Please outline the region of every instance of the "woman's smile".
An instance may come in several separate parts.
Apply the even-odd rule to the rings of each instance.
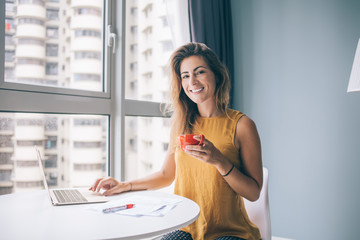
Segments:
[[[203,105],[204,103],[209,104],[211,101],[211,104],[215,104],[214,96],[216,85],[215,75],[209,67],[203,58],[199,56],[190,56],[182,61],[180,69],[181,73],[182,86],[186,94],[191,100],[197,104]]]
[[[203,89],[204,91],[204,87],[200,88],[191,90],[189,91],[193,93],[198,93],[202,91]]]

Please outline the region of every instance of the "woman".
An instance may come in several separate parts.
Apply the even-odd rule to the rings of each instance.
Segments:
[[[169,149],[164,163],[161,170],[147,177],[129,182],[119,182],[112,178],[98,179],[90,189],[95,192],[105,188],[104,195],[110,195],[126,191],[152,189],[168,186],[175,180],[175,186],[174,193],[191,199],[199,204],[201,210],[199,218],[192,224],[180,230],[165,235],[162,239],[260,239],[259,229],[248,219],[242,198],[244,197],[253,202],[258,199],[262,186],[262,165],[260,140],[254,123],[251,119],[240,112],[228,108],[230,83],[227,69],[219,60],[213,51],[203,44],[199,43],[189,43],[175,50],[171,58],[170,66],[172,75],[171,82],[171,93],[173,113],[173,122]],[[195,138],[200,140],[200,133],[205,137],[202,145],[187,145],[185,152],[176,144],[177,136],[183,134],[196,134]]]

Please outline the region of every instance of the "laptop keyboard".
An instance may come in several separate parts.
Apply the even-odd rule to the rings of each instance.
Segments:
[[[70,189],[72,190],[53,190],[54,193],[60,204],[61,203],[74,203],[89,202],[84,197],[79,191],[75,189]]]

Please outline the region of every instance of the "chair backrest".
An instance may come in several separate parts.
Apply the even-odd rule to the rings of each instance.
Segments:
[[[259,228],[262,240],[271,240],[271,231],[270,212],[269,208],[268,187],[268,170],[267,168],[263,168],[263,184],[259,199],[255,202],[251,202],[244,198],[244,202],[246,210],[251,221]]]

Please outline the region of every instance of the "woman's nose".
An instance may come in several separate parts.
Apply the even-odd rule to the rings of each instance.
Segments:
[[[193,74],[191,75],[190,76],[190,84],[193,85],[197,82],[196,76]]]

